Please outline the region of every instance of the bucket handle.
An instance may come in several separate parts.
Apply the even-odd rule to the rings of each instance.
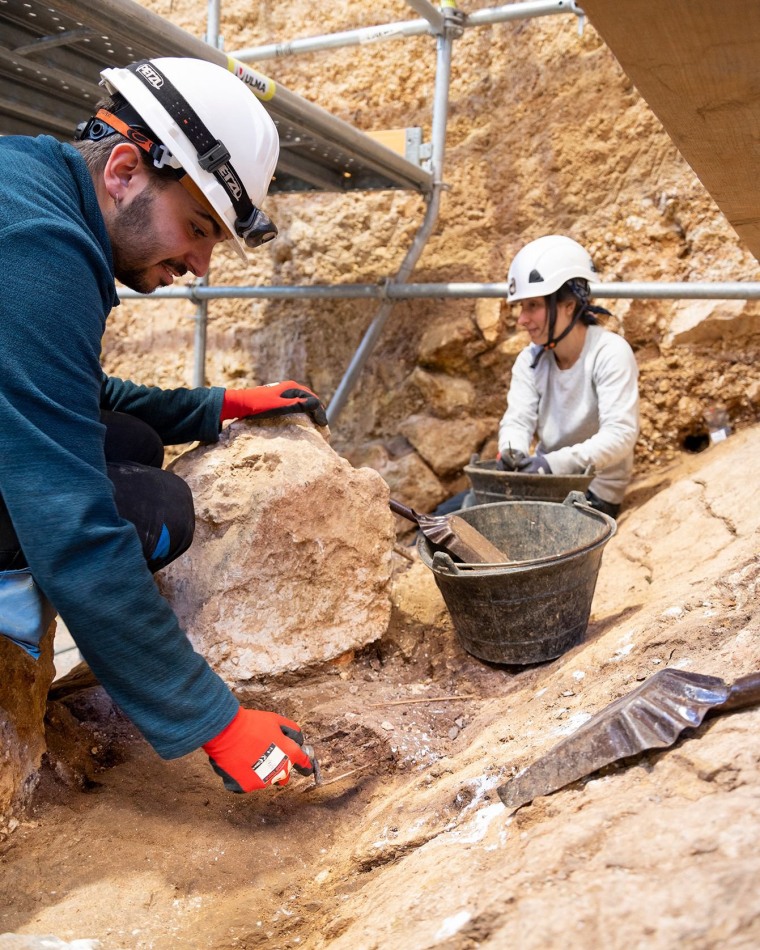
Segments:
[[[590,508],[588,501],[583,493],[578,491],[570,491],[561,504],[571,507],[574,506],[579,506],[587,508]]]
[[[438,551],[433,554],[432,567],[434,571],[451,576],[461,576],[484,572],[490,568],[502,570],[506,568],[519,569],[525,567],[533,568],[558,561],[558,555],[549,555],[539,558],[490,564],[475,563],[456,564],[446,551]],[[564,560],[604,543],[616,534],[617,525],[615,520],[590,506],[584,494],[578,491],[571,491],[561,504],[579,509],[605,524],[606,532],[590,544],[584,544],[563,552],[560,559]]]
[[[514,569],[520,569],[524,567],[535,568],[569,558],[587,551],[607,542],[616,534],[617,524],[615,520],[590,506],[583,492],[571,491],[561,504],[578,509],[591,516],[596,520],[604,523],[605,531],[601,536],[592,542],[579,545],[564,552],[560,555],[548,555],[543,557],[509,562],[505,564],[467,564],[455,565],[453,561],[445,555],[451,564],[452,569],[444,568],[443,562],[436,562],[434,557],[434,563],[444,573],[460,575],[481,572],[489,568],[503,569],[507,567]]]
[[[561,504],[571,506],[582,510],[596,519],[603,521],[607,528],[607,532],[604,537],[609,538],[615,535],[617,530],[617,524],[616,520],[591,506],[583,493],[578,491],[571,491]]]
[[[443,551],[438,551],[433,554],[432,564],[433,570],[445,574],[453,576],[457,576],[462,573],[458,568],[453,560],[447,552]]]

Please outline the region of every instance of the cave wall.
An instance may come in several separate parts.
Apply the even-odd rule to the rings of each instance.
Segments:
[[[601,281],[697,281],[758,280],[758,266],[588,22],[579,36],[576,17],[562,15],[468,29],[454,46],[444,178],[447,183],[436,228],[410,279],[414,281],[503,281],[510,259],[525,242],[548,232],[566,233],[584,244],[593,255]],[[463,484],[456,460],[472,452],[493,453],[496,421],[502,414],[512,361],[526,341],[502,300],[410,300],[395,305],[382,337],[333,431],[333,446],[358,464],[377,466],[405,499],[428,507]],[[716,402],[725,406],[734,429],[756,422],[760,408],[760,304],[740,301],[600,301],[614,313],[609,324],[630,340],[640,365],[642,431],[636,450],[636,474],[672,460],[705,431],[704,411]],[[240,285],[375,282],[394,276],[423,218],[423,200],[409,193],[279,194],[266,204],[281,233],[246,269],[226,250],[214,257],[211,283]],[[308,383],[328,402],[379,304],[373,300],[289,301],[220,300],[209,303],[207,384],[245,385],[291,377]],[[256,68],[362,130],[420,126],[429,141],[435,67],[435,41],[430,37],[417,37],[265,61]],[[194,306],[186,301],[127,301],[112,315],[103,348],[108,372],[159,385],[188,385],[193,375]],[[221,0],[221,32],[226,50],[412,18],[405,2],[323,5]],[[207,4],[201,0],[144,0],[143,5],[198,36],[205,34]],[[439,432],[437,465],[418,450],[425,428]]]

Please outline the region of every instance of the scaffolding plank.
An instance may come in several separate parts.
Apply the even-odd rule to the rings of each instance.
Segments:
[[[431,172],[266,77],[130,0],[0,0],[0,134],[50,134],[67,140],[100,96],[98,85],[100,68],[157,56],[191,56],[215,62],[243,76],[276,123],[283,150],[270,191],[401,189],[429,194],[432,189]]]
[[[760,140],[760,10],[755,0],[628,0],[583,0],[582,6],[594,26],[734,229],[751,252],[760,259],[760,190],[757,185],[758,147]]]

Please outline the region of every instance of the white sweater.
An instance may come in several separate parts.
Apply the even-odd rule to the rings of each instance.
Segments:
[[[634,448],[639,428],[638,369],[631,347],[622,337],[599,326],[588,326],[583,350],[571,369],[560,370],[553,352],[545,352],[534,371],[530,365],[539,349],[532,344],[520,352],[514,363],[506,410],[499,427],[499,451],[504,454],[509,448],[530,454],[534,436],[538,438],[537,450],[544,454],[554,474],[578,474],[593,464],[597,474],[589,487],[597,496],[613,504],[620,504],[632,474]]]

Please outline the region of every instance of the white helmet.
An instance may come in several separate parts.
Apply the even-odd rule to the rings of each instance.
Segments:
[[[578,243],[572,239],[561,235],[548,235],[528,243],[514,257],[508,273],[508,302],[549,295],[560,288],[568,280],[579,277],[591,282],[596,277],[594,265],[588,252]]]
[[[231,234],[240,257],[246,261],[246,246],[254,247],[274,237],[278,231],[259,208],[267,193],[279,156],[279,137],[274,123],[260,102],[243,82],[221,66],[202,60],[187,58],[160,58],[119,68],[106,68],[100,74],[109,94],[119,93],[159,141],[155,144],[164,148],[156,166],[181,167],[197,186]],[[117,129],[145,148],[136,138],[117,125]]]

